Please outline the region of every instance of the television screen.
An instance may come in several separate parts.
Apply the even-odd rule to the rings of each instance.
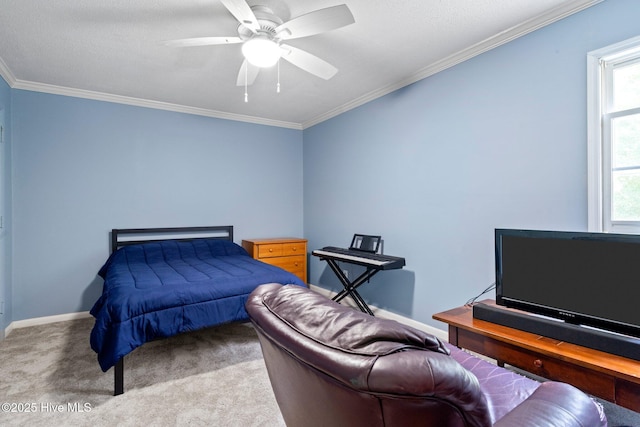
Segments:
[[[524,310],[557,318],[573,323],[596,327],[616,332],[640,337],[640,310],[637,303],[640,292],[640,236],[602,233],[542,231],[497,229],[495,233],[496,267],[496,304]]]

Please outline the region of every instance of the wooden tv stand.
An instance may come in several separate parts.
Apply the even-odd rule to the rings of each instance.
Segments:
[[[496,360],[500,366],[508,364],[542,377],[571,384],[585,392],[640,413],[640,362],[619,356],[507,327],[473,318],[471,307],[464,306],[433,315],[434,319],[448,324],[449,342],[454,345],[486,356]],[[494,300],[484,300],[484,304],[495,304]]]

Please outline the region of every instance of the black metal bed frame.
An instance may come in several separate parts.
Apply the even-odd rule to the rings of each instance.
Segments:
[[[167,239],[184,241],[202,239],[216,239],[233,241],[233,226],[201,226],[199,227],[175,227],[151,228],[112,229],[111,234],[111,251],[112,253],[124,246],[146,243]],[[124,393],[124,356],[119,360],[114,367],[114,397]]]

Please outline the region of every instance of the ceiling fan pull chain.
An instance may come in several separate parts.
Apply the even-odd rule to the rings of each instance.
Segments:
[[[278,58],[277,67],[277,93],[280,93],[280,61]]]
[[[248,63],[245,63],[245,85],[244,102],[247,103],[248,101],[248,91],[247,86],[248,86],[247,82],[248,80],[247,76],[248,70]]]

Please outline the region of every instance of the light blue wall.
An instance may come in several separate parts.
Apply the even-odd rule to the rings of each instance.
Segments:
[[[587,171],[586,52],[639,35],[640,1],[610,0],[584,11],[304,131],[304,192],[305,232],[311,250],[327,245],[346,246],[354,232],[383,235],[386,254],[405,256],[407,264],[403,271],[382,272],[360,290],[366,300],[376,305],[438,327],[444,326],[430,319],[433,313],[464,304],[494,281],[493,230],[498,227],[587,230]],[[339,285],[326,265],[313,256],[310,261],[310,282],[338,290]]]
[[[88,310],[100,294],[102,283],[95,274],[108,256],[110,228],[217,225],[234,225],[236,243],[245,237],[302,236],[302,131],[272,127],[20,90],[13,90],[13,139],[14,195],[13,320]]]
[[[11,141],[11,90],[2,77],[0,77],[0,123],[2,123],[4,128],[4,141],[0,147],[1,152],[0,157],[0,174],[3,174],[0,178],[0,213],[3,217],[2,224],[2,228],[0,228],[0,306],[2,304],[0,318],[0,340],[3,338],[5,329],[11,321],[12,317],[11,302],[12,298],[11,277]]]
[[[640,2],[633,0],[609,0],[480,56],[309,129],[304,132],[11,89],[0,78],[0,106],[8,104],[13,192],[11,237],[13,241],[12,283],[1,290],[9,300],[0,328],[13,320],[87,310],[99,295],[101,284],[95,273],[108,254],[108,233],[110,228],[223,224],[236,226],[236,239],[288,235],[308,237],[310,249],[328,245],[347,245],[353,232],[383,234],[386,253],[406,256],[406,269],[382,273],[361,289],[368,302],[442,328],[430,319],[433,313],[465,302],[493,281],[493,228],[498,227],[586,229],[586,52],[640,34],[636,17],[640,15]],[[338,290],[337,280],[316,257],[310,257],[310,282]]]

